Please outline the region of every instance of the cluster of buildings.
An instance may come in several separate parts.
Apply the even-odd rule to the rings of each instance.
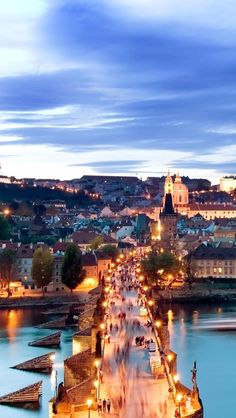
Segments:
[[[122,254],[137,251],[141,254],[149,250],[154,243],[158,247],[174,251],[179,258],[190,254],[198,277],[229,278],[236,278],[236,266],[234,262],[236,234],[236,207],[233,190],[235,177],[221,179],[220,187],[211,186],[209,180],[181,178],[179,174],[173,175],[168,173],[166,177],[150,177],[144,182],[135,177],[105,176],[87,176],[74,180],[63,186],[72,190],[76,189],[94,197],[91,205],[68,206],[64,200],[49,200],[32,202],[32,208],[39,208],[32,213],[16,212],[1,201],[0,210],[11,226],[11,240],[0,242],[0,248],[11,248],[16,251],[17,257],[15,280],[26,288],[34,288],[31,274],[33,254],[38,245],[45,245],[50,249],[55,261],[53,280],[46,290],[61,291],[66,290],[61,282],[61,267],[67,242],[75,242],[81,250],[83,254],[88,286],[98,283],[104,273],[109,267],[111,260],[102,253],[102,246],[107,245],[116,246]],[[24,185],[31,184],[52,188],[62,187],[60,180],[45,180],[23,179]],[[97,240],[98,244],[95,252],[92,244]]]

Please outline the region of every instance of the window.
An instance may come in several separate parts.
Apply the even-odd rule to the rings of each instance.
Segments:
[[[217,272],[217,268],[214,267],[213,269],[213,273],[216,274]]]
[[[222,268],[220,266],[218,269],[219,274],[223,273],[222,272]]]

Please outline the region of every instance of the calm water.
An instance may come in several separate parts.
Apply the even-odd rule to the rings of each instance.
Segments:
[[[45,330],[37,329],[35,325],[43,323],[47,317],[41,313],[41,310],[35,309],[10,309],[12,310],[0,311],[0,363],[1,367],[0,390],[0,394],[3,395],[33,383],[39,380],[43,380],[43,395],[40,409],[36,411],[32,411],[4,406],[0,406],[0,418],[48,418],[48,400],[54,395],[54,384],[50,382],[50,375],[38,373],[15,370],[10,367],[27,360],[54,350],[45,348],[29,347],[28,342],[37,339],[55,332],[54,330]],[[63,359],[71,355],[72,347],[71,343],[73,331],[63,331],[61,339],[61,348],[55,350],[56,354],[54,365],[58,373],[58,381],[63,381]]]
[[[178,367],[182,382],[191,387],[191,370],[194,360],[197,360],[198,376],[198,382],[205,410],[204,418],[230,418],[236,416],[236,362],[235,358],[236,348],[236,331],[220,332],[200,328],[207,325],[209,321],[216,321],[223,319],[236,319],[236,306],[212,305],[205,307],[201,305],[188,306],[173,305],[172,309],[174,313],[174,320],[170,323],[171,341],[171,346],[178,354]],[[50,381],[50,376],[36,373],[15,370],[10,367],[21,362],[53,350],[27,346],[28,342],[52,333],[54,331],[38,329],[34,326],[44,321],[45,317],[38,309],[20,309],[16,310],[0,311],[0,351],[1,367],[0,394],[4,394],[43,379],[43,394],[40,411],[29,411],[0,405],[0,418],[48,418],[48,401],[53,395],[53,386]],[[56,351],[55,367],[58,371],[59,377],[58,381],[63,380],[63,359],[71,355],[72,348],[71,339],[73,331],[69,330],[62,333],[62,347]]]
[[[191,386],[191,375],[190,371],[194,360],[197,360],[198,378],[198,383],[204,406],[204,418],[230,418],[236,416],[236,362],[235,358],[236,348],[236,331],[214,331],[209,328],[215,323],[222,320],[234,320],[236,325],[236,306],[222,305],[209,305],[205,307],[202,305],[195,305],[190,307],[185,306],[171,306],[175,316],[170,327],[171,333],[171,343],[172,347],[178,354],[178,368],[181,379],[186,385]]]

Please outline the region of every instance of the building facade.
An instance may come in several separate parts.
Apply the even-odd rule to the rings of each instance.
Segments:
[[[223,279],[226,278],[236,278],[236,247],[230,248],[226,248],[206,246],[203,244],[191,253],[191,259],[195,269],[197,277],[206,278]]]
[[[229,177],[222,177],[220,180],[220,191],[223,191],[229,193],[235,190],[236,188],[236,176],[231,176]]]

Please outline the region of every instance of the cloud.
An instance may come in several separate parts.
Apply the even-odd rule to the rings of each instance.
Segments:
[[[236,6],[230,1],[214,3],[210,0],[165,0],[90,0],[59,0],[53,3],[47,0],[21,1],[14,0],[3,5],[2,21],[0,27],[0,133],[1,155],[17,155],[15,164],[11,163],[12,174],[21,176],[22,166],[27,176],[41,174],[41,166],[31,163],[41,146],[50,156],[50,160],[44,158],[45,172],[64,177],[77,176],[86,172],[131,172],[136,170],[136,162],[141,173],[165,172],[168,166],[183,165],[190,173],[196,174],[197,167],[215,178],[229,165],[234,168],[233,156],[236,130],[235,110],[236,88],[235,70],[236,66],[234,17]],[[16,147],[16,154],[11,150],[20,142],[23,147]]]

